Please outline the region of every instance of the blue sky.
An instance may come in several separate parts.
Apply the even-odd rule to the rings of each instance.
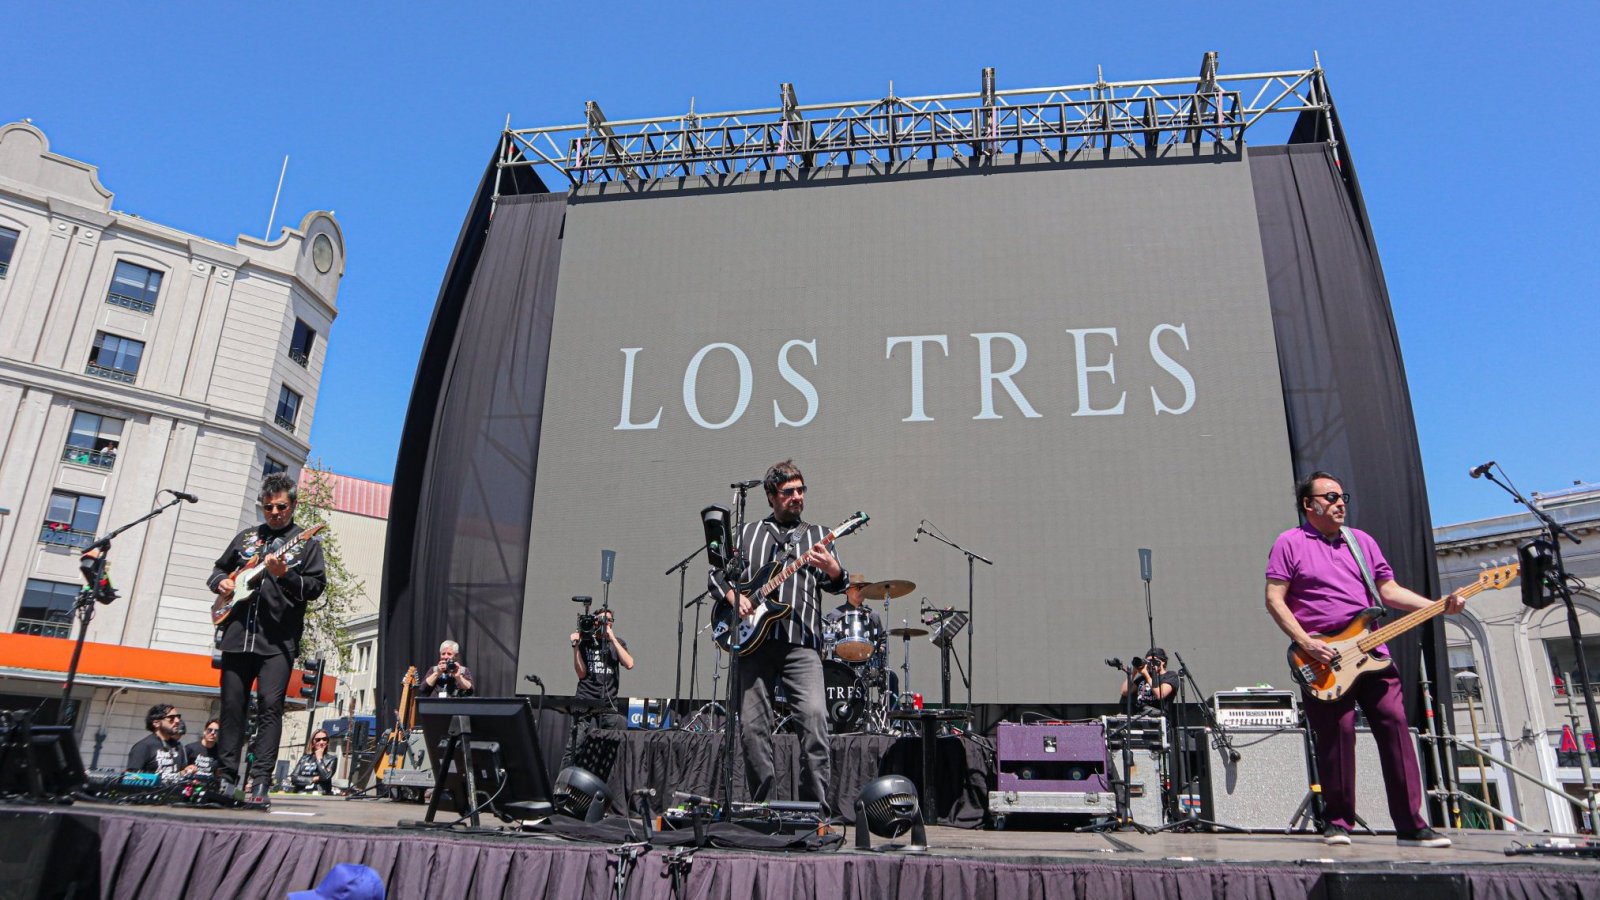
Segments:
[[[981,68],[995,66],[1002,89],[1091,82],[1098,63],[1110,80],[1194,75],[1205,50],[1218,50],[1225,73],[1307,68],[1318,50],[1349,136],[1385,267],[1408,371],[1436,525],[1514,511],[1498,489],[1465,476],[1472,464],[1498,459],[1526,492],[1600,480],[1595,451],[1600,374],[1586,342],[1600,324],[1591,254],[1597,229],[1596,124],[1580,91],[1600,22],[1600,4],[1373,3],[1067,4],[860,4],[628,4],[536,5],[394,4],[289,2],[269,5],[17,4],[8,13],[0,121],[32,118],[57,152],[96,164],[119,209],[229,243],[240,233],[263,234],[283,155],[291,157],[277,224],[295,224],[310,209],[334,209],[347,237],[349,259],[312,436],[313,455],[341,473],[389,481],[418,352],[463,211],[508,113],[516,127],[578,123],[590,98],[614,118],[706,111],[776,106],[779,82],[793,82],[803,103],[882,97],[891,79],[900,96],[976,90]]]

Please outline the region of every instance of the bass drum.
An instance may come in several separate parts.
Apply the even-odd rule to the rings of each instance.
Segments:
[[[835,734],[858,733],[862,728],[866,706],[866,688],[855,667],[834,661],[825,661],[823,665],[826,702],[826,711],[830,732]]]

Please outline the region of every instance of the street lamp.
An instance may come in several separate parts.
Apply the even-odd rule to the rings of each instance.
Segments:
[[[1473,736],[1473,746],[1480,778],[1480,788],[1485,805],[1490,803],[1484,758],[1482,750],[1474,696],[1481,678],[1475,671],[1464,670],[1455,674],[1455,679],[1466,697]],[[1494,819],[1491,813],[1489,825],[1494,826]]]

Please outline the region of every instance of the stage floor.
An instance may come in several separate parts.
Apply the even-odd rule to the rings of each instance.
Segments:
[[[1551,835],[1507,832],[1449,831],[1453,847],[1434,849],[1399,846],[1392,835],[1353,835],[1351,846],[1326,846],[1318,837],[1306,834],[1120,833],[1109,835],[1078,833],[1064,827],[1023,830],[1014,816],[1008,828],[1000,831],[936,826],[928,827],[929,856],[1026,863],[1084,862],[1145,864],[1156,860],[1175,863],[1372,866],[1412,863],[1433,866],[1556,866],[1600,872],[1600,861],[1544,856],[1506,856],[1505,851],[1516,843],[1531,844]],[[360,828],[416,834],[399,828],[399,822],[420,820],[426,813],[426,805],[375,799],[350,800],[299,795],[275,795],[270,812],[161,806],[134,806],[81,802],[71,807],[72,812],[180,818],[227,823],[234,826],[278,828]],[[837,853],[853,853],[854,831],[845,829],[846,842]],[[485,827],[497,824],[491,816],[483,818]],[[1567,836],[1579,844],[1583,836]],[[873,845],[886,843],[874,836]]]

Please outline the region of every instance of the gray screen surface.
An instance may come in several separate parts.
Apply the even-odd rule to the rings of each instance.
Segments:
[[[1274,535],[1295,522],[1284,411],[1247,162],[1234,160],[970,174],[573,202],[565,228],[534,504],[519,670],[539,674],[556,694],[571,690],[574,593],[601,597],[601,549],[618,551],[610,601],[639,667],[621,676],[624,697],[672,694],[679,583],[662,572],[702,543],[699,509],[731,500],[730,482],[761,477],[771,463],[792,457],[808,478],[807,520],[830,526],[861,509],[873,524],[838,543],[845,566],[871,579],[911,579],[917,591],[889,606],[887,622],[916,621],[920,605],[967,607],[967,562],[963,554],[915,532],[921,519],[996,563],[976,566],[974,699],[985,703],[1093,702],[1115,699],[1119,678],[1101,660],[1141,652],[1149,642],[1137,548],[1152,548],[1155,641],[1182,654],[1206,691],[1262,682],[1285,683],[1281,636],[1262,610],[1263,563]],[[921,637],[910,642],[910,689],[938,697],[939,653]],[[709,695],[710,641],[701,637],[699,695]],[[689,567],[688,597],[705,588],[704,556]],[[749,498],[752,518],[770,511],[759,488]],[[905,656],[897,639],[889,656],[897,669]]]

